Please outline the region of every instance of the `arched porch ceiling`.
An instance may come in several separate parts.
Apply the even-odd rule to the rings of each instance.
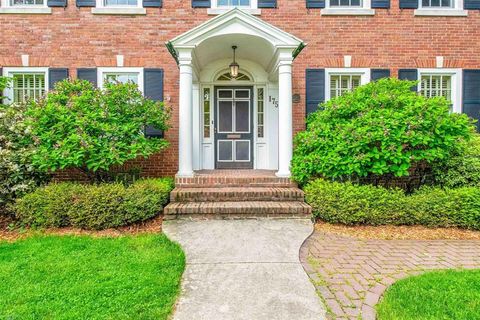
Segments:
[[[232,57],[232,45],[238,46],[237,55],[238,59],[250,60],[259,64],[269,73],[275,72],[280,57],[294,59],[299,52],[303,49],[305,45],[302,40],[258,18],[239,9],[235,8],[206,22],[167,42],[168,49],[177,61],[181,51],[191,51],[194,68],[200,70],[209,63],[218,60]]]

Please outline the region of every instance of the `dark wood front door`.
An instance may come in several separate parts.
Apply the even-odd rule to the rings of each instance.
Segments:
[[[215,87],[215,104],[216,108],[215,125],[215,167],[218,169],[253,169],[253,87]]]

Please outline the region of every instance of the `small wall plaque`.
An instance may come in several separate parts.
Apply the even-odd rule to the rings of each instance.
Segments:
[[[301,99],[300,94],[293,94],[292,97],[292,102],[295,103],[299,103]]]

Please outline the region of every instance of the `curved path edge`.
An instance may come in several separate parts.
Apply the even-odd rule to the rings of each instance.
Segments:
[[[476,240],[385,240],[363,239],[319,231],[315,231],[305,242],[300,251],[300,258],[305,270],[311,279],[328,310],[327,318],[336,319],[360,319],[367,320],[376,318],[375,306],[387,288],[395,282],[406,277],[420,274],[427,271],[434,270],[460,268],[467,269],[480,268],[480,241]]]

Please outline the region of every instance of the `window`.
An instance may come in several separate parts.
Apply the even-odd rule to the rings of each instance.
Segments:
[[[111,15],[146,15],[146,10],[143,6],[143,0],[96,0],[96,6],[92,8],[92,13],[97,14],[104,15],[102,14]]]
[[[265,120],[264,99],[264,89],[262,88],[258,88],[257,93],[257,137],[260,138],[264,138],[265,130],[264,131],[265,124]]]
[[[452,0],[421,0],[421,6],[424,8],[453,8],[454,6],[454,1]]]
[[[218,77],[217,81],[249,81],[251,80],[250,77],[243,73],[238,73],[238,75],[236,78],[232,78],[229,72],[223,74]]]
[[[114,82],[125,83],[133,83],[138,85],[138,73],[105,73],[105,79],[107,82],[116,83]]]
[[[44,6],[44,0],[10,0],[10,6]]]
[[[37,99],[43,96],[46,92],[46,88],[45,73],[12,73],[13,82],[12,89],[13,91],[12,102],[23,102],[30,99]]]
[[[361,75],[330,75],[330,98],[334,98],[342,95],[343,93],[351,91],[360,86],[361,80]]]
[[[143,68],[125,67],[103,67],[97,69],[97,82],[102,88],[105,82],[115,83],[116,82],[123,83],[135,83],[143,94],[144,87],[143,72]]]
[[[104,0],[104,6],[106,7],[110,7],[110,6],[114,7],[131,6],[136,6],[138,5],[138,1],[136,0]]]
[[[204,91],[204,99],[203,120],[203,134],[204,138],[210,138],[211,118],[211,101],[210,88],[205,88]]]
[[[362,0],[330,0],[330,7],[362,7]]]
[[[217,0],[217,6],[220,7],[250,7],[250,0]]]
[[[462,69],[419,69],[418,74],[419,72],[418,78],[420,81],[418,85],[418,90],[420,94],[426,97],[437,97],[442,96],[451,103],[451,110],[454,112],[461,112],[461,103]]]

